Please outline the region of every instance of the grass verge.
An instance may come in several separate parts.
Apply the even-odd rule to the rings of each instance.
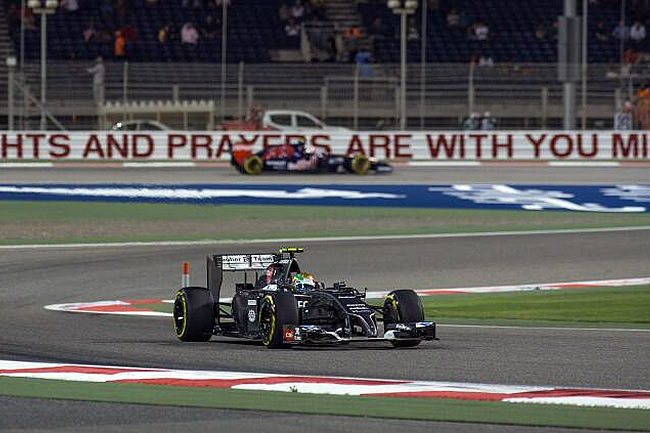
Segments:
[[[50,380],[0,377],[0,394],[11,396],[160,405],[251,410],[328,415],[339,415],[382,418],[504,424],[640,431],[650,431],[650,411],[638,410],[519,404],[440,399],[340,396],[203,388],[171,387],[167,386],[162,390],[156,385],[69,382]]]
[[[576,289],[564,289],[556,291],[541,291],[487,294],[465,294],[422,297],[426,316],[444,323],[466,323],[470,321],[482,323],[507,324],[557,324],[628,324],[650,326],[650,317],[648,310],[650,303],[650,286],[633,286],[629,287]]]
[[[550,229],[574,229],[643,226],[650,226],[650,214],[612,214],[553,212],[533,212],[506,210],[465,210],[306,206],[202,205],[37,201],[0,201],[0,244],[8,245],[12,244],[145,241],[174,241],[331,236],[444,233],[497,231],[516,231]]]

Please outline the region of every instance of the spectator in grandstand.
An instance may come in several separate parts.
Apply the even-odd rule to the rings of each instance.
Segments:
[[[643,130],[647,130],[650,126],[650,87],[647,82],[644,82],[641,87],[637,92],[635,96],[634,120],[635,126]]]
[[[612,32],[612,36],[617,39],[621,40],[622,39],[628,39],[629,37],[629,29],[625,24],[624,22],[620,22],[614,29]]]
[[[470,30],[471,28],[472,17],[465,12],[466,11],[461,11],[460,14],[460,19],[459,23],[461,31],[462,30]]]
[[[78,0],[61,0],[60,3],[60,7],[64,9],[68,12],[75,12],[79,10],[79,4]]]
[[[371,25],[369,29],[370,36],[373,40],[380,39],[384,39],[384,26],[383,22],[382,17],[378,16],[373,19],[373,20]]]
[[[371,64],[371,54],[367,51],[365,49],[361,49],[356,53],[355,58],[355,62],[358,66],[359,76],[367,78],[372,77],[374,73]]]
[[[83,37],[85,42],[87,43],[94,42],[97,35],[97,31],[95,25],[94,17],[91,16],[87,26],[86,27],[83,32]]]
[[[328,61],[331,62],[337,62],[338,60],[338,46],[335,34],[330,34],[327,39],[327,45]]]
[[[146,0],[146,2],[147,6],[151,7],[155,7],[157,4],[157,0]]]
[[[120,30],[115,32],[115,37],[113,47],[113,53],[115,61],[121,61],[125,60],[126,56],[126,39]]]
[[[113,5],[111,1],[105,0],[100,3],[99,8],[100,14],[103,22],[104,21],[109,21],[113,16]]]
[[[202,4],[202,1],[200,0],[183,0],[182,5],[182,7],[188,8],[191,6],[195,9],[197,9],[201,8]]]
[[[322,21],[326,21],[327,19],[323,2],[323,0],[311,0],[309,4],[310,8],[310,18],[314,20]]]
[[[549,36],[551,40],[557,41],[559,37],[559,19],[556,19],[553,23],[549,31]]]
[[[543,22],[539,21],[536,26],[535,29],[535,38],[539,41],[544,41],[546,38],[547,34],[546,27]]]
[[[171,24],[167,24],[167,41],[175,41],[180,40],[180,35],[179,31],[174,25],[170,23]]]
[[[486,67],[490,68],[494,66],[494,59],[489,55],[483,55],[479,58],[478,62],[478,66],[481,67]]]
[[[25,7],[21,9],[20,18],[23,22],[24,26],[26,30],[36,30],[37,28],[35,22],[35,18],[31,8]]]
[[[446,22],[447,20],[447,27],[450,29],[456,29],[461,26],[460,25],[460,16],[456,10],[457,9],[451,9],[447,15]]]
[[[489,37],[489,29],[487,25],[482,22],[482,20],[478,20],[474,25],[472,28],[472,35],[474,39],[484,41],[488,39]]]
[[[127,42],[127,43],[132,42],[136,40],[138,36],[138,32],[137,31],[132,25],[128,24],[126,24],[120,29],[125,38]]]
[[[623,59],[625,65],[629,65],[629,66],[633,65],[637,63],[639,59],[639,55],[638,54],[634,49],[630,48],[629,48],[624,52]]]
[[[484,131],[492,131],[495,129],[496,125],[496,119],[492,117],[490,111],[485,111],[487,112],[484,112],[483,116],[480,121],[480,129]]]
[[[186,22],[181,29],[181,41],[184,45],[189,46],[197,46],[199,38],[199,34],[194,25],[190,22]]]
[[[289,21],[290,17],[290,10],[287,6],[287,5],[283,3],[278,10],[278,15],[282,23],[286,23]]]
[[[169,39],[170,29],[171,28],[167,25],[161,27],[158,31],[157,39],[158,39],[159,44],[166,44]]]
[[[646,38],[646,30],[645,26],[641,22],[637,20],[633,24],[630,29],[629,36],[632,42],[638,47],[642,41]]]
[[[417,25],[415,21],[412,17],[409,21],[408,29],[407,40],[412,41],[416,41],[420,39],[420,33]]]
[[[204,21],[202,28],[203,37],[207,39],[213,39],[218,38],[220,34],[221,26],[217,21],[211,14],[207,14]]]
[[[300,25],[296,23],[296,22],[293,18],[289,20],[289,21],[285,26],[285,32],[286,36],[292,38],[296,38],[300,36]]]
[[[363,37],[363,33],[360,27],[354,26],[350,27],[344,31],[343,36],[346,39],[353,40],[357,40]]]
[[[127,7],[126,0],[113,0],[113,12],[115,21],[120,24],[122,23],[126,14],[126,9]]]
[[[634,121],[632,111],[632,103],[628,100],[624,102],[624,103],[622,108],[620,112],[615,115],[614,120],[614,130],[621,131],[626,131],[634,129]]]
[[[481,125],[481,120],[478,114],[474,112],[467,118],[463,121],[462,128],[467,131],[479,130]]]
[[[609,33],[606,29],[605,25],[603,21],[599,21],[596,27],[595,34],[596,39],[603,42],[609,40]]]
[[[7,15],[10,28],[15,28],[20,26],[21,19],[19,5],[14,3],[10,3],[8,8]]]
[[[305,7],[302,2],[302,0],[295,0],[295,2],[291,9],[291,16],[297,21],[301,21],[303,18],[305,14]]]
[[[97,57],[95,64],[93,67],[87,69],[88,73],[92,74],[93,78],[93,95],[95,104],[98,106],[102,105],[104,101],[104,92],[105,72],[105,68],[102,57]]]
[[[112,36],[111,32],[107,31],[103,24],[100,22],[95,24],[95,33],[92,39],[93,42],[106,44],[110,44],[112,40]]]

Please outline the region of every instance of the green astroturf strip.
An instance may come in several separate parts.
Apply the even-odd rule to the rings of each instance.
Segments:
[[[587,408],[553,405],[516,404],[496,402],[482,402],[442,399],[403,398],[342,396],[202,388],[196,388],[114,383],[86,383],[49,380],[0,377],[0,394],[11,396],[162,405],[270,411],[312,414],[343,415],[368,417],[505,424],[639,431],[650,431],[650,411],[625,409]]]
[[[588,325],[593,323],[624,324],[650,325],[650,286],[633,286],[629,287],[577,289],[564,289],[556,291],[543,291],[485,294],[467,294],[432,296],[422,298],[426,316],[445,323],[445,319],[465,319],[522,321],[570,322]]]
[[[561,229],[650,226],[650,213],[631,215],[558,212],[533,212],[506,210],[473,210],[336,207],[305,206],[203,205],[121,203],[0,201],[0,244],[15,244],[87,242],[162,241],[178,241],[271,238],[404,234],[414,234]]]
[[[210,205],[147,203],[116,203],[61,201],[0,201],[0,221],[12,221],[19,217],[21,221],[30,221],[67,222],[72,218],[78,220],[94,219],[101,220],[111,220],[117,218],[124,218],[136,220],[212,220],[216,217],[228,220],[239,220],[243,214],[258,220],[276,218],[301,220],[309,216],[325,216],[337,219],[382,219],[406,216],[416,218],[432,216],[449,217],[463,216],[465,220],[495,225],[500,224],[499,219],[514,217],[526,226],[536,225],[540,221],[560,221],[564,224],[587,222],[594,223],[620,223],[637,225],[650,224],[650,215],[645,213],[630,214],[551,212],[537,212],[509,210],[390,208],[386,207],[364,207],[269,205]]]

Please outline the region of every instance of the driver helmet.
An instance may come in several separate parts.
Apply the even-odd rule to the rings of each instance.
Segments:
[[[294,291],[299,293],[301,292],[305,292],[313,290],[316,288],[316,282],[314,276],[311,274],[302,272],[304,273],[299,273],[294,276],[292,280],[292,287]]]

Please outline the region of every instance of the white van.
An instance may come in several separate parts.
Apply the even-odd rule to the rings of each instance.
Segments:
[[[317,131],[336,132],[342,132],[351,131],[347,128],[327,125],[316,117],[306,112],[290,110],[269,110],[264,112],[262,123],[264,128],[271,128],[279,131],[298,132],[313,132]]]

